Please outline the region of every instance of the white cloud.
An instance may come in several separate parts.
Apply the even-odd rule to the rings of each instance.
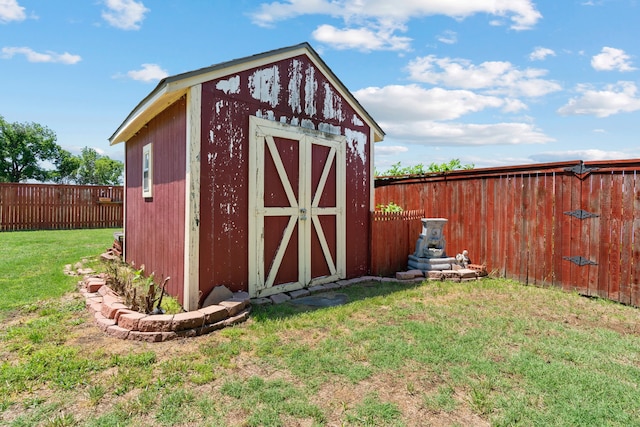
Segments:
[[[482,89],[491,94],[500,94],[512,96],[539,97],[560,90],[561,86],[555,82],[540,78],[547,74],[547,70],[529,68],[522,70],[517,69],[512,63],[503,61],[489,61],[476,65],[465,59],[439,58],[434,55],[419,57],[410,62],[407,68],[410,74],[410,78],[415,81],[466,89]]]
[[[576,160],[590,161],[609,160],[617,160],[637,157],[628,153],[616,151],[607,151],[596,149],[588,149],[584,150],[577,150],[555,151],[543,152],[528,156],[530,159],[536,162],[542,162],[546,163],[551,162],[556,162]]]
[[[134,70],[127,72],[127,76],[132,79],[145,82],[151,82],[160,80],[168,76],[168,72],[156,64],[142,64],[142,68],[139,70]]]
[[[398,145],[390,146],[383,146],[377,143],[374,147],[376,156],[391,156],[406,152],[408,151],[408,148],[404,146],[396,146]]]
[[[586,85],[579,85],[576,90],[581,93],[580,97],[570,99],[567,104],[561,107],[557,112],[562,115],[593,115],[600,118],[607,117],[611,115],[626,112],[631,112],[640,110],[640,98],[637,93],[637,88],[634,82],[624,81],[620,81],[615,84],[608,85],[602,90],[595,90]]]
[[[73,55],[67,52],[61,54],[49,51],[42,53],[37,52],[28,47],[4,47],[1,51],[1,58],[9,59],[16,55],[24,55],[29,62],[35,62],[73,64],[75,64],[81,61],[81,57],[78,55]]]
[[[379,44],[381,49],[408,50],[408,38],[393,35],[398,31],[406,31],[405,25],[410,19],[427,16],[444,15],[460,20],[479,13],[491,15],[510,20],[512,29],[523,30],[532,28],[543,17],[536,9],[531,0],[520,0],[498,1],[493,0],[451,1],[381,0],[284,0],[268,3],[262,3],[257,11],[252,14],[253,23],[269,28],[279,21],[291,19],[303,15],[325,15],[343,19],[348,28],[340,30],[332,27],[317,31],[313,33],[326,38],[318,40],[328,43],[335,43],[343,49],[351,45],[361,50],[366,43],[342,43],[335,35],[343,34],[360,40],[367,30],[374,34],[376,39],[387,41]],[[392,30],[387,34],[377,34],[381,28]],[[443,40],[452,40],[449,36]]]
[[[382,117],[385,121],[404,122],[418,120],[449,120],[456,119],[466,114],[477,112],[490,108],[508,108],[512,113],[516,104],[498,97],[481,95],[465,90],[448,90],[440,88],[425,89],[417,85],[392,85],[381,88],[371,87],[359,90],[353,94],[374,117]],[[520,109],[524,107],[522,103]]]
[[[521,101],[477,94],[467,90],[448,90],[440,88],[425,89],[417,85],[400,86],[394,85],[381,88],[372,87],[353,92],[357,99],[376,119],[390,139],[428,145],[469,145],[543,143],[553,140],[532,125],[525,123],[470,124],[443,122],[458,119],[467,114],[479,112],[491,108],[500,109],[504,112],[513,112],[527,107]]]
[[[376,50],[408,50],[410,45],[411,39],[407,37],[400,37],[393,34],[394,29],[386,28],[379,29],[369,28],[361,28],[339,29],[330,25],[320,25],[312,34],[314,38],[319,41],[333,46],[337,49],[357,49],[365,51]]]
[[[546,135],[542,131],[527,123],[505,123],[483,124],[455,123],[447,123],[428,121],[418,121],[410,123],[386,123],[381,121],[380,123],[390,137],[424,145],[465,146],[503,145],[510,145],[540,143],[546,143],[554,140]]]
[[[17,0],[0,0],[0,23],[5,23],[13,21],[22,21],[26,19],[26,15],[23,7],[18,4]]]
[[[145,16],[144,15],[149,11],[142,2],[137,2],[134,0],[105,0],[105,4],[108,10],[102,12],[102,17],[111,25],[117,28],[125,30],[138,30]]]
[[[552,49],[541,47],[536,47],[533,52],[529,55],[529,59],[532,61],[538,60],[542,60],[546,59],[547,56],[554,56],[557,54]]]
[[[457,43],[457,33],[453,31],[449,30],[447,30],[437,36],[437,40],[441,42],[442,43],[449,44],[453,44]]]
[[[630,57],[623,50],[610,47],[602,47],[601,53],[592,57],[591,64],[594,69],[598,71],[610,71],[615,70],[623,72],[636,70],[636,68],[631,66]]]

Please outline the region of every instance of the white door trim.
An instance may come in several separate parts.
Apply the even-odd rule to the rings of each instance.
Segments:
[[[339,135],[335,135],[266,120],[250,116],[249,181],[249,292],[252,297],[263,296],[302,288],[306,286],[334,281],[345,277],[346,261],[346,226],[345,221],[346,179],[346,137]],[[265,147],[269,150],[288,200],[289,206],[277,207],[264,207],[264,161],[266,152]],[[270,216],[290,216],[269,272],[264,264],[264,218]],[[299,179],[298,198],[291,185],[273,137],[299,141]],[[296,225],[298,225],[298,281],[289,283],[274,285],[276,276]],[[313,278],[311,268],[311,239],[315,228],[330,275]],[[328,147],[329,151],[315,194],[312,194],[312,148],[314,144]],[[328,177],[334,164],[336,173],[336,205],[332,207],[320,207],[321,196],[327,184]],[[336,255],[334,260],[326,236],[319,218],[322,214],[336,217]]]

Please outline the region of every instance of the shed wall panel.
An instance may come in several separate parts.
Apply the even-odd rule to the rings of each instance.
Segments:
[[[146,274],[154,273],[158,284],[168,276],[167,292],[182,303],[183,295],[184,269],[185,171],[186,103],[184,97],[166,109],[152,120],[132,138],[126,144],[126,231],[125,241],[127,262],[134,263],[137,268],[144,265]],[[142,198],[142,148],[149,143],[153,143],[153,198]]]
[[[254,242],[248,242],[248,181],[250,172],[248,168],[249,119],[251,115],[292,125],[347,136],[346,156],[347,244],[346,276],[351,277],[366,274],[369,268],[368,246],[369,238],[370,164],[371,154],[370,128],[342,96],[339,91],[311,60],[303,55],[260,67],[249,69],[204,83],[202,87],[202,107],[200,289],[203,298],[214,286],[225,285],[233,290],[248,290],[248,246]]]

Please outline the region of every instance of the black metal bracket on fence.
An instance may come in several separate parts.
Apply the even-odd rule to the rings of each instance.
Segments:
[[[568,257],[566,256],[562,258],[571,262],[579,266],[590,265],[597,265],[597,263],[581,256],[574,256]]]
[[[594,213],[589,212],[581,209],[577,210],[564,212],[565,216],[566,215],[572,216],[581,220],[584,219],[588,218],[599,217],[599,215]]]
[[[599,169],[594,167],[592,168],[585,166],[583,161],[580,161],[578,164],[572,167],[567,168],[563,169],[568,172],[571,172],[580,177],[581,179],[584,178],[590,173]]]

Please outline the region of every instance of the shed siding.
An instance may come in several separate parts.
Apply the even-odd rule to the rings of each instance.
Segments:
[[[248,290],[248,284],[248,235],[248,177],[249,116],[253,115],[293,125],[346,136],[347,192],[347,250],[346,273],[348,278],[368,273],[368,260],[371,144],[369,127],[309,58],[302,55],[297,57],[240,72],[202,84],[201,221],[200,258],[200,289],[204,298],[214,286],[225,285],[234,290]]]
[[[137,267],[144,265],[146,274],[154,273],[158,284],[166,277],[170,277],[167,286],[167,292],[183,303],[184,264],[185,174],[186,102],[183,97],[159,114],[126,143],[126,201],[127,205],[126,226],[126,261],[132,263]],[[149,143],[153,143],[153,198],[147,199],[142,198],[142,147]]]

